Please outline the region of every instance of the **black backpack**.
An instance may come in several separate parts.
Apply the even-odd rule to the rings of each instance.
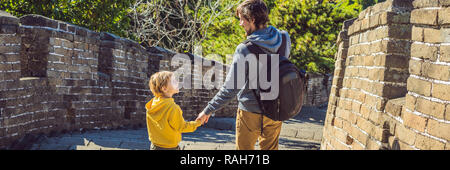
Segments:
[[[306,93],[307,83],[307,76],[305,71],[300,71],[292,62],[287,59],[285,54],[286,46],[286,39],[284,34],[282,34],[282,44],[277,53],[279,54],[279,94],[277,98],[273,100],[261,100],[258,92],[254,88],[252,93],[256,96],[259,105],[264,115],[275,121],[284,121],[289,119],[297,115],[301,110],[303,103],[304,94]],[[266,54],[270,55],[262,50],[261,48],[251,42],[247,40],[243,42],[249,50],[252,53],[256,55],[257,59],[259,59],[259,54]],[[266,73],[269,81],[270,81],[270,57],[268,57],[268,73]],[[261,89],[258,84],[258,90],[264,92],[269,92],[269,89]],[[262,126],[261,128],[261,134],[262,132]]]

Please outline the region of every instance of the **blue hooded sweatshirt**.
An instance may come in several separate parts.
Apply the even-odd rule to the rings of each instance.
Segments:
[[[238,62],[245,61],[244,57],[248,55],[250,52],[245,45],[241,43],[237,47],[233,56],[233,61],[227,74],[225,81],[223,85],[213,99],[209,101],[203,112],[208,115],[224,107],[237,95],[238,104],[238,108],[245,111],[250,112],[257,113],[261,114],[262,112],[254,95],[251,88],[250,90],[248,80],[244,86],[235,88],[227,88],[226,85],[230,83],[230,82],[234,82],[236,87],[237,83],[232,80],[236,80],[237,74],[246,74],[244,78],[248,79],[248,70],[244,73],[237,73],[237,66]],[[258,46],[265,51],[269,53],[276,53],[280,47],[282,43],[282,34],[285,34],[286,40],[286,58],[289,58],[291,44],[289,34],[285,31],[281,31],[272,26],[267,27],[262,29],[257,30],[247,37],[247,40]],[[250,81],[254,80],[252,77]]]

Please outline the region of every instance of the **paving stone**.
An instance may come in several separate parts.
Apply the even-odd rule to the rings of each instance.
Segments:
[[[143,142],[122,142],[118,148],[126,149],[137,150],[149,150],[150,148],[151,143],[146,141],[141,141]]]
[[[298,130],[293,128],[283,128],[280,133],[280,136],[297,137],[296,136],[298,132]]]
[[[299,130],[299,131],[295,137],[297,138],[304,139],[314,139],[314,131],[310,130]]]
[[[114,140],[100,139],[94,139],[96,140],[91,140],[88,145],[89,146],[96,146],[112,148],[118,148],[122,142],[123,141],[118,140]]]
[[[39,147],[39,150],[67,150],[72,146],[70,145],[55,144],[52,144],[48,145],[43,145]]]
[[[218,149],[219,150],[235,150],[236,149],[236,145],[234,144],[223,144],[225,145],[220,145]]]

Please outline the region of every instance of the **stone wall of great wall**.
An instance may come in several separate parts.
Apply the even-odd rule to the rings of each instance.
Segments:
[[[336,57],[336,64],[321,146],[321,149],[351,149],[355,150],[366,149],[450,149],[450,4],[450,0],[388,0],[370,7],[361,12],[358,18],[344,22],[342,30],[337,41],[339,47]]]
[[[8,148],[28,136],[45,135],[91,129],[112,129],[122,127],[145,127],[145,103],[151,99],[152,95],[148,87],[148,79],[153,73],[163,70],[176,70],[180,67],[173,67],[170,62],[176,53],[157,47],[145,48],[133,41],[103,32],[94,32],[82,27],[36,15],[28,15],[18,18],[0,10],[0,148]],[[217,76],[217,82],[223,81],[228,66],[187,53],[191,61],[213,63],[208,66],[192,65],[191,70],[192,76],[191,89],[181,89],[179,94],[174,96],[176,102],[181,106],[184,116],[187,120],[194,118],[216,94],[217,89],[195,88],[202,83],[202,77],[217,71],[223,77]],[[309,83],[309,87],[305,102],[306,106],[317,106],[327,103],[331,85],[330,76],[312,75]],[[234,100],[229,105],[214,114],[219,117],[231,117],[235,115],[238,101]],[[223,69],[213,70],[220,65]]]
[[[145,103],[151,99],[152,95],[148,87],[148,79],[154,73],[161,70],[177,70],[169,64],[174,53],[157,47],[146,49],[135,42],[107,33],[94,32],[87,29],[37,15],[29,15],[18,18],[1,11],[0,19],[0,148],[6,148],[26,135],[48,134],[54,132],[58,133],[83,129],[101,129],[136,126],[145,127]],[[186,119],[192,118],[201,111],[206,104],[215,94],[218,90],[193,89],[182,89],[179,94],[174,96],[175,100],[182,108]],[[217,112],[215,116],[234,116],[238,102],[234,100],[225,108]],[[201,83],[199,72],[194,71],[192,85]],[[213,66],[202,66],[200,74],[209,71]],[[189,55],[192,60],[205,61],[201,58]],[[225,75],[226,67],[220,72]],[[220,62],[214,64],[223,66]]]
[[[327,104],[331,89],[333,77],[333,75],[323,74],[308,73],[308,78],[309,76],[307,87],[307,91],[305,95],[304,104],[303,106],[311,106],[315,107],[319,106],[323,106]]]

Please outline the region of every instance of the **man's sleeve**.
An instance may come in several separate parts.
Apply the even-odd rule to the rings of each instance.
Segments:
[[[232,100],[243,87],[238,87],[236,78],[238,73],[237,67],[238,63],[244,56],[242,52],[243,45],[242,44],[237,47],[235,54],[233,56],[233,62],[230,67],[229,71],[227,74],[225,81],[223,85],[220,89],[218,93],[214,96],[212,100],[208,102],[207,106],[204,108],[203,112],[208,115],[222,108]]]

